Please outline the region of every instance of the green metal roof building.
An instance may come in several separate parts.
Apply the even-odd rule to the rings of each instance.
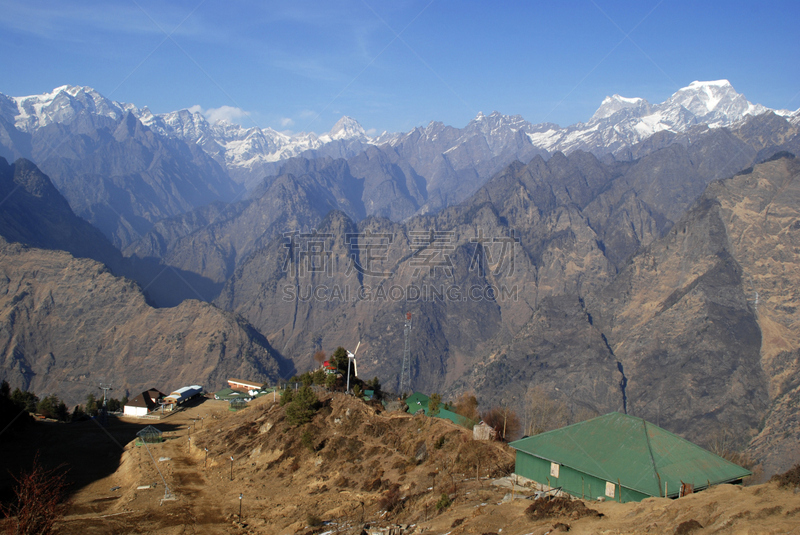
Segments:
[[[414,392],[414,393],[407,397],[405,401],[408,407],[408,414],[415,414],[419,409],[425,410],[427,415],[427,410],[430,397],[424,394],[418,392]]]
[[[235,400],[245,400],[249,401],[252,397],[246,393],[232,389],[227,387],[215,393],[215,399],[228,401]]]
[[[414,415],[421,409],[426,416],[431,416],[429,408],[430,397],[419,392],[415,392],[405,400],[408,407],[408,413]],[[438,412],[433,416],[440,418],[449,420],[458,425],[471,429],[475,422],[473,422],[469,419],[452,411],[443,408],[444,404],[440,403]]]
[[[711,485],[739,482],[751,472],[640,418],[618,413],[611,413],[590,420],[516,441],[510,444],[516,451],[515,474],[553,488],[559,488],[574,496],[587,499],[605,498],[624,502],[639,501],[648,497],[679,497],[681,483],[692,484],[695,490],[701,490]]]

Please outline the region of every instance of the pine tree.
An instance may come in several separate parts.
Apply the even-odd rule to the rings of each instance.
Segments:
[[[319,401],[316,395],[310,386],[303,386],[298,391],[286,408],[286,413],[287,421],[292,425],[300,425],[311,421],[319,406]]]
[[[437,393],[433,393],[430,397],[428,405],[428,416],[436,416],[439,412],[439,407],[441,403],[441,396]]]

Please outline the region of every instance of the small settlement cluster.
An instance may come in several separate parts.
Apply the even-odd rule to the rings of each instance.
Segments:
[[[200,385],[193,385],[180,388],[167,395],[154,388],[144,391],[129,401],[123,408],[123,415],[142,418],[151,418],[166,414],[204,394],[204,388]],[[214,394],[215,399],[228,401],[233,407],[272,392],[274,388],[265,388],[261,382],[237,379],[228,379],[228,386]]]
[[[514,482],[544,494],[552,495],[559,494],[592,500],[639,501],[648,497],[676,498],[723,483],[740,484],[751,472],[641,418],[615,412],[509,443],[516,453]],[[158,413],[172,411],[203,393],[203,386],[195,385],[179,389],[167,396],[154,389],[143,392],[123,407],[125,416],[158,417]],[[429,396],[416,392],[405,399],[406,410],[411,414],[419,413],[448,420],[460,426],[472,428],[474,440],[492,440],[497,438],[496,431],[483,422],[475,423],[452,411],[444,403],[432,408]],[[274,388],[265,388],[258,382],[229,378],[227,387],[214,394],[215,399],[229,401],[232,407],[273,392]],[[363,399],[370,400],[372,392],[366,391]]]
[[[123,408],[123,412],[124,416],[141,417],[154,416],[159,414],[169,413],[185,403],[202,395],[204,387],[200,385],[184,386],[176,390],[166,396],[158,390],[153,388],[143,392],[131,399]]]

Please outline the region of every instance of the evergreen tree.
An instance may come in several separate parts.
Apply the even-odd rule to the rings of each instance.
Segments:
[[[86,414],[84,411],[82,406],[76,405],[73,410],[72,415],[71,413],[70,420],[73,422],[79,421],[85,418]]]
[[[117,412],[121,409],[121,405],[120,401],[114,398],[112,398],[107,400],[107,408],[109,412]]]
[[[67,417],[68,413],[66,406],[55,394],[52,394],[42,399],[37,403],[36,412],[48,418],[65,421]]]
[[[287,421],[292,425],[300,425],[311,421],[319,406],[319,400],[313,391],[310,386],[302,386],[286,408],[286,413]]]
[[[433,393],[430,397],[428,405],[428,416],[435,416],[439,413],[441,401],[441,396],[437,393]]]
[[[280,397],[280,403],[279,401],[280,406],[284,406],[292,401],[294,396],[292,388],[293,387],[289,386],[284,389]]]
[[[26,411],[30,413],[36,412],[36,406],[39,400],[37,396],[31,392],[22,391],[18,388],[16,388],[11,395],[11,399],[20,411]]]
[[[382,399],[383,395],[381,388],[381,384],[377,376],[365,383],[366,389],[373,390],[374,394],[373,393],[373,398],[378,400]]]
[[[318,385],[324,384],[326,379],[326,374],[324,369],[320,368],[316,370],[311,374],[313,380],[313,384]]]
[[[326,374],[325,383],[326,388],[331,391],[335,389],[337,381],[335,374]]]
[[[85,410],[86,414],[92,417],[97,415],[100,407],[98,401],[93,393],[89,393],[87,396],[87,402],[86,400]]]
[[[68,408],[63,401],[59,400],[59,402],[56,408],[56,416],[58,420],[64,422],[68,421],[70,416]]]
[[[349,359],[346,349],[340,346],[335,351],[332,358],[332,362],[336,367],[338,372],[341,373],[343,377],[347,378],[348,363]],[[351,365],[351,377],[354,372]]]

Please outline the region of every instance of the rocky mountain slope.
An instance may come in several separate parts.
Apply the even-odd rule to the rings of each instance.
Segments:
[[[51,182],[32,162],[22,159],[12,164],[0,157],[0,198],[3,202],[0,212],[0,235],[8,241],[21,243],[37,248],[66,250],[76,257],[93,259],[119,271],[124,263],[122,256],[96,227],[74,214],[68,203]]]
[[[230,375],[275,381],[281,372],[291,374],[291,369],[252,326],[234,315],[197,301],[187,301],[173,309],[156,309],[149,306],[135,283],[112,275],[103,265],[89,259],[78,259],[65,252],[30,248],[1,240],[0,250],[0,353],[3,363],[1,376],[13,386],[34,391],[40,396],[55,393],[71,404],[82,402],[88,392],[96,391],[98,382],[112,383],[118,395],[135,394],[152,386],[166,391],[190,384],[201,384],[209,388],[221,387]]]
[[[760,433],[752,449],[760,459],[775,458],[764,465],[768,473],[800,460],[795,446],[800,429],[790,415],[791,400],[797,398],[797,307],[795,290],[800,249],[793,229],[800,226],[797,198],[800,186],[800,167],[792,156],[784,156],[748,169],[732,178],[712,183],[695,205],[665,237],[639,253],[613,283],[587,301],[587,308],[593,311],[594,321],[604,332],[615,355],[625,365],[629,411],[654,421],[668,419],[676,429],[690,430],[695,437],[725,431],[734,421],[742,443]],[[772,443],[773,450],[768,455],[763,443]]]
[[[212,282],[192,272],[181,270],[174,266],[166,266],[156,258],[124,257],[98,229],[74,213],[68,203],[44,173],[28,160],[20,159],[11,165],[0,157],[0,193],[2,200],[2,209],[0,213],[0,235],[8,241],[38,248],[66,251],[79,258],[91,258],[106,265],[115,275],[128,277],[139,283],[150,303],[160,306],[174,306],[187,299],[208,300],[208,295],[215,295]]]
[[[754,292],[759,291],[760,301],[789,292],[767,290],[778,283],[769,280],[759,290],[744,258],[776,257],[734,237],[738,231],[774,248],[797,216],[790,191],[797,171],[789,157],[767,162],[731,179],[715,181],[683,217],[672,222],[669,204],[658,203],[681,176],[703,181],[703,158],[675,156],[693,150],[713,160],[712,151],[750,159],[735,137],[722,130],[711,134],[709,144],[674,145],[631,164],[606,166],[590,155],[579,153],[509,167],[468,202],[430,217],[414,217],[402,226],[377,218],[356,223],[340,213],[330,214],[311,235],[280,238],[250,256],[229,280],[217,303],[250,319],[284,355],[292,355],[300,368],[311,366],[310,355],[317,349],[362,342],[359,368],[365,376],[379,375],[390,387],[398,385],[403,343],[402,322],[406,310],[414,313],[412,384],[421,390],[478,391],[486,404],[521,399],[530,384],[544,385],[552,395],[591,411],[627,410],[700,442],[708,441],[714,431],[734,427],[742,445],[761,431],[760,423],[773,401],[796,388],[790,379],[796,348],[785,336],[777,343],[786,354],[769,348],[763,333],[776,330],[776,321],[754,311]],[[602,224],[586,214],[611,194],[625,203],[604,202],[619,209],[617,232],[634,222],[635,247],[601,240]],[[732,191],[746,207],[760,206],[745,226],[733,228],[733,207],[722,213],[719,207],[731,202]],[[502,243],[513,235],[514,269],[501,262]],[[793,305],[781,303],[776,312],[791,333]],[[648,204],[631,185],[643,176],[649,177]],[[780,207],[758,199],[778,188],[783,193]],[[781,270],[788,286],[794,259],[787,257]],[[777,228],[765,217],[773,207],[783,218]],[[480,292],[489,286],[498,290],[491,299]],[[789,241],[777,251],[794,251]],[[569,177],[578,187],[557,177]],[[492,269],[479,269],[484,260]]]
[[[125,251],[126,256],[155,260],[211,281],[213,285],[198,291],[212,300],[223,284],[250,254],[286,232],[314,229],[331,209],[341,210],[356,222],[375,215],[393,220],[406,219],[418,211],[423,211],[433,197],[412,167],[394,164],[389,150],[371,148],[349,160],[315,159],[292,159],[285,162],[280,176],[270,178],[251,193],[249,199],[222,208],[210,206],[185,215],[160,222],[146,235]],[[555,171],[544,171],[537,185],[528,183],[512,186],[495,177],[466,204],[489,202],[501,205],[514,202],[514,186],[538,195],[536,188],[553,189],[553,202],[539,199],[533,201],[549,211],[554,205],[571,206],[588,219],[605,255],[615,270],[642,246],[662,235],[712,180],[728,176],[749,165],[756,154],[756,149],[726,128],[692,133],[646,155],[633,164],[621,163],[603,164],[593,156],[578,151],[567,157],[558,152],[551,165],[538,156],[529,165],[540,170],[550,167]],[[530,220],[521,218],[513,223],[520,232],[531,233]],[[460,198],[468,189],[454,188]]]
[[[417,210],[426,192],[418,190],[413,171],[404,170],[388,161],[384,153],[371,147],[361,155],[350,160],[321,158],[315,160],[293,159],[285,163],[279,176],[272,177],[250,193],[249,199],[226,205],[212,205],[158,223],[144,236],[125,250],[125,256],[138,259],[153,259],[188,273],[194,273],[218,285],[206,298],[212,300],[236,268],[252,253],[284,233],[299,229],[312,229],[332,210],[342,210],[358,221],[374,213],[385,216],[408,217]]]

